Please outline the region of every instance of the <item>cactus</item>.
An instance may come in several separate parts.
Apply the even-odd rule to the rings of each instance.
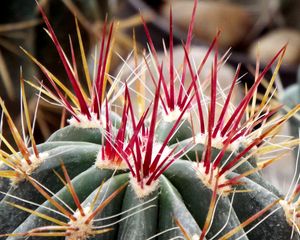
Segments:
[[[107,91],[107,84],[113,37],[113,22],[108,29],[108,38],[104,37],[109,23],[105,23],[99,53],[95,78],[92,84],[87,68],[86,57],[82,47],[81,55],[87,83],[87,92],[78,78],[75,56],[68,60],[42,8],[39,6],[50,36],[58,52],[74,91],[70,90],[29,53],[25,51],[38,66],[52,86],[53,91],[41,83],[41,87],[30,84],[41,91],[44,95],[65,108],[71,116],[68,126],[58,130],[44,143],[37,145],[34,138],[31,121],[27,108],[24,81],[21,74],[22,100],[30,140],[24,139],[17,130],[2,99],[1,105],[9,127],[18,147],[18,152],[1,134],[1,140],[12,153],[1,151],[0,190],[2,196],[0,204],[0,236],[9,240],[27,238],[39,239],[50,238],[75,240],[96,239],[280,239],[299,239],[297,230],[299,226],[298,199],[300,188],[296,187],[287,197],[283,196],[269,183],[262,178],[260,170],[280,158],[282,153],[259,162],[257,156],[275,148],[267,145],[268,139],[274,137],[279,127],[297,112],[300,106],[296,106],[280,119],[274,115],[280,108],[273,108],[268,102],[272,81],[261,101],[261,105],[255,108],[257,88],[267,72],[276,61],[279,68],[285,51],[284,46],[260,74],[257,68],[256,81],[233,111],[230,101],[233,89],[239,77],[239,66],[227,96],[221,89],[218,93],[218,70],[226,57],[219,60],[217,46],[218,33],[206,55],[215,54],[210,79],[210,96],[204,96],[202,86],[197,77],[205,63],[206,57],[196,68],[189,56],[195,11],[193,13],[187,40],[183,45],[185,52],[182,69],[173,69],[172,11],[170,22],[169,71],[167,75],[162,72],[166,65],[158,61],[149,31],[144,21],[145,30],[148,37],[152,62],[156,67],[157,73],[150,72],[155,88],[152,100],[139,117],[133,112],[137,104],[131,100],[131,81],[122,82],[117,77]],[[123,101],[121,114],[113,111],[114,101],[120,97]],[[222,112],[218,115],[216,111],[217,104],[222,104]],[[80,47],[82,44],[78,24],[77,31]],[[191,75],[191,82],[186,82],[187,70]],[[180,81],[179,92],[175,88],[175,81]],[[150,64],[145,56],[146,65]]]

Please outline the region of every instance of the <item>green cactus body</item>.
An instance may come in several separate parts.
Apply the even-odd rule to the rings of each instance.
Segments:
[[[98,144],[102,144],[103,139],[102,132],[101,128],[80,128],[72,126],[67,126],[61,129],[60,129],[52,134],[47,141],[49,142],[62,141],[72,141],[89,142]]]
[[[242,178],[241,181],[245,183],[245,185],[238,186],[236,191],[251,189],[255,189],[255,191],[249,191],[249,192],[240,194],[236,193],[234,197],[233,206],[234,209],[241,222],[245,221],[245,220],[261,210],[271,203],[279,200],[278,196],[275,195],[267,189],[261,186],[254,182],[250,179],[246,178]],[[248,235],[249,239],[284,239],[292,236],[292,229],[286,220],[286,216],[283,210],[280,206],[276,206],[271,209],[267,212],[272,215],[260,223],[257,223],[264,218],[262,216],[245,228],[245,232],[246,231],[250,230],[256,223],[257,225],[253,231],[249,231]],[[299,239],[299,236],[295,235],[293,239]],[[232,174],[228,177],[234,177],[235,174]],[[249,198],[252,200],[248,202]]]
[[[144,205],[136,209],[141,212],[128,218],[121,222],[119,226],[118,239],[135,239],[133,240],[142,239],[146,239],[151,237],[157,233],[158,202],[157,198],[153,200],[149,203],[145,204],[147,202],[153,198],[158,196],[159,187],[152,192],[148,195],[142,198],[138,196],[130,184],[127,189],[123,200],[122,211],[127,211],[132,208],[142,204]],[[125,217],[129,215],[129,213],[125,213],[127,214],[122,214],[122,217]],[[148,205],[153,205],[153,207],[147,209]],[[143,228],[143,231],[138,230]]]
[[[174,135],[169,141],[168,145],[171,145],[181,141],[189,138],[192,137],[192,131],[191,126],[187,119],[183,120],[179,123],[179,126]],[[169,122],[163,121],[163,120],[159,122],[157,128],[157,141],[162,142],[165,140],[175,123],[175,121]]]
[[[47,142],[66,141],[72,141],[89,142],[97,144],[102,144],[103,138],[102,132],[105,127],[101,126],[99,122],[99,127],[79,127],[71,125],[65,127],[60,129],[52,134],[48,139]],[[110,112],[110,118],[112,122],[114,127],[119,128],[121,124],[121,121],[120,116],[113,112]]]
[[[201,236],[201,231],[198,225],[184,203],[182,197],[178,191],[168,179],[163,175],[160,180],[160,186],[161,194],[160,192],[159,211],[159,232],[168,231],[162,235],[157,238],[160,239],[169,239],[178,236],[182,235],[182,233],[176,224],[175,220],[179,221],[189,236],[193,237],[194,236]],[[178,228],[175,230],[170,230],[170,229]]]
[[[212,195],[213,190],[208,188],[202,180],[200,179],[196,169],[197,169],[195,165],[186,161],[180,161],[178,160],[167,170],[165,174],[170,180],[182,195],[187,207],[191,213],[194,217],[199,226],[203,226],[208,212]],[[212,224],[209,232],[207,236],[208,238],[212,238],[216,235],[221,236],[229,230],[237,227],[240,223],[235,213],[233,212],[230,213],[230,200],[226,197],[220,195],[220,199],[217,204],[216,209],[215,218]],[[240,236],[245,232],[241,231],[231,239],[234,239]],[[245,235],[244,239],[248,239]],[[182,169],[186,169],[183,172]]]
[[[87,170],[83,172],[73,179],[72,183],[78,195],[80,201],[82,202],[92,194],[98,188],[101,183],[112,176],[113,172],[110,170],[100,170],[96,167],[92,167]],[[49,224],[49,222],[35,215],[31,215],[21,224],[18,227],[15,231],[16,233],[25,232],[31,230],[33,226],[36,227],[45,226]],[[76,210],[76,206],[72,197],[70,193],[66,187],[63,187],[57,194],[55,199],[59,199],[62,201],[72,209]],[[36,211],[40,213],[45,214],[63,221],[65,220],[65,218],[50,210],[53,209],[57,209],[49,201],[45,201]],[[7,239],[17,239],[19,238],[11,237]],[[107,186],[102,189],[106,190]],[[102,191],[102,195],[105,191]]]
[[[57,226],[55,221],[51,223],[40,216],[43,214],[57,221],[69,223],[69,230],[62,231],[66,236],[56,236],[57,239],[115,239],[145,239],[157,236],[158,239],[170,239],[170,237],[186,237],[178,225],[182,226],[186,234],[191,238],[199,238],[203,233],[200,229],[207,231],[201,239],[219,238],[231,230],[239,227],[242,222],[248,219],[278,197],[247,177],[239,180],[248,184],[233,190],[234,182],[226,185],[226,181],[239,175],[232,173],[227,176],[226,172],[219,180],[220,188],[216,187],[215,176],[219,171],[212,173],[212,182],[209,182],[210,174],[206,174],[203,162],[197,163],[195,157],[193,162],[178,159],[158,176],[154,167],[154,174],[139,181],[137,177],[146,166],[140,167],[146,163],[147,151],[152,151],[152,165],[158,158],[157,170],[164,168],[164,161],[168,162],[168,152],[173,152],[172,148],[156,143],[149,150],[146,146],[151,146],[155,136],[145,134],[146,143],[133,136],[133,142],[141,144],[132,154],[143,159],[143,161],[136,160],[130,164],[131,168],[128,174],[128,169],[118,170],[120,165],[116,165],[121,155],[127,163],[131,159],[130,155],[126,157],[126,144],[117,152],[118,141],[110,135],[110,141],[106,141],[104,145],[76,142],[75,146],[60,142],[61,146],[47,150],[55,152],[64,149],[64,154],[68,154],[67,148],[72,149],[72,163],[76,164],[76,155],[82,165],[85,161],[90,168],[84,168],[74,172],[74,166],[64,161],[65,166],[70,170],[70,183],[55,194],[52,198],[68,211],[77,220],[72,220],[69,215],[67,222],[60,210],[49,200],[40,205],[36,210],[40,215],[33,213],[16,225],[2,230],[14,232],[9,240],[18,239],[24,236],[34,236],[34,239],[44,239],[33,235],[37,229],[46,229],[50,226]],[[129,181],[129,184],[104,207],[92,217],[93,222],[83,225],[77,225],[77,230],[72,230],[72,224],[76,224],[81,218],[88,218],[88,212],[96,209],[112,194],[121,186]],[[268,227],[257,227],[257,232],[246,234],[247,228],[241,229],[228,239],[255,239],[259,236],[264,236],[262,231]],[[281,220],[278,236],[282,239],[290,236],[292,228],[288,223],[283,211],[275,216]],[[210,208],[210,202],[215,192],[217,199],[214,213],[209,229],[204,228]],[[86,211],[86,215],[80,217],[78,205],[74,203],[74,197],[70,192],[70,184],[72,185],[78,197],[82,211]],[[154,115],[157,111],[153,111],[151,120],[147,133],[156,128]],[[216,160],[220,150],[212,150],[211,158]],[[124,125],[114,135],[119,136],[128,128]],[[106,162],[103,156],[111,158],[111,165],[101,164],[101,161]],[[141,128],[143,117],[136,126],[134,132]],[[177,151],[178,156],[183,154],[187,149],[183,148]],[[244,186],[249,192],[234,193],[235,191],[242,190]],[[39,171],[43,169],[41,165],[32,175],[37,176]],[[44,146],[44,150],[55,145],[53,141],[50,146]],[[253,169],[252,164],[246,163],[249,169]],[[51,166],[60,160],[58,156]],[[92,160],[88,162],[88,157],[83,154],[88,154]],[[275,220],[270,219],[270,223],[277,222],[276,217]],[[267,202],[266,199],[265,194],[270,197]],[[147,184],[154,175],[153,181]],[[17,220],[13,215],[11,220]],[[189,149],[188,154],[194,153]],[[48,166],[43,168],[53,169]],[[102,230],[101,235],[96,235]],[[271,229],[266,235],[271,234]],[[200,149],[203,151],[204,144]],[[74,209],[71,213],[69,208]],[[57,211],[50,211],[49,208]],[[104,230],[113,227],[105,232]],[[43,149],[42,145],[38,148]],[[142,152],[143,147],[146,151]]]
[[[10,240],[27,238],[34,239],[56,239],[75,240],[98,239],[128,239],[132,240],[155,239],[165,240],[174,238],[191,239],[231,239],[289,239],[293,230],[294,220],[300,221],[293,213],[299,209],[298,196],[300,187],[296,188],[292,195],[285,198],[271,185],[263,180],[259,172],[261,168],[254,156],[257,150],[266,138],[272,138],[276,129],[297,111],[299,107],[292,110],[289,114],[273,123],[262,125],[260,130],[253,130],[256,126],[267,121],[275,112],[268,104],[266,114],[251,108],[248,120],[242,122],[248,106],[265,74],[270,68],[277,58],[282,59],[285,48],[281,49],[274,58],[256,78],[255,82],[235,109],[230,112],[229,105],[232,92],[239,75],[240,65],[224,102],[219,118],[216,118],[218,53],[216,46],[217,36],[208,51],[208,56],[215,47],[211,76],[211,91],[209,101],[202,94],[198,80],[198,75],[206,61],[207,57],[194,70],[189,56],[195,11],[194,11],[187,39],[184,45],[185,55],[182,72],[179,77],[180,85],[177,95],[174,85],[176,78],[173,63],[173,41],[171,27],[170,46],[169,76],[165,76],[163,70],[164,65],[157,62],[155,49],[145,22],[144,24],[155,66],[158,73],[158,80],[151,74],[155,86],[154,99],[139,118],[135,116],[129,91],[130,83],[119,86],[124,92],[122,113],[120,117],[112,112],[114,88],[105,95],[110,47],[112,41],[113,23],[109,28],[107,40],[103,36],[94,83],[87,94],[80,85],[73,68],[66,56],[42,8],[38,5],[50,36],[59,54],[74,91],[74,95],[63,88],[44,67],[38,64],[54,89],[56,95],[53,100],[64,106],[71,116],[70,125],[57,131],[43,145],[36,145],[31,132],[30,137],[32,148],[27,148],[27,144],[18,133],[2,101],[0,102],[19,149],[19,154],[8,145],[13,155],[2,152],[3,165],[0,170],[0,177],[7,178],[17,186],[7,188],[8,181],[1,181],[1,191],[7,193],[0,203],[0,234]],[[276,208],[280,209],[252,230],[254,225]],[[185,116],[196,112],[199,122],[195,123]],[[191,83],[185,83],[187,70],[191,76]],[[199,132],[195,132],[194,125],[199,125]],[[103,32],[105,37],[107,24],[105,22]],[[65,94],[70,98],[70,102],[66,99]],[[199,1],[195,0],[195,9]],[[46,154],[45,160],[39,160]],[[204,115],[209,117],[204,122]],[[243,137],[248,140],[242,143]]]
[[[187,227],[189,233],[198,237],[200,233],[200,229],[191,215],[185,206],[184,202],[175,188],[163,175],[159,182],[164,182],[149,195],[142,198],[138,197],[130,185],[109,204],[95,219],[99,219],[103,218],[103,221],[95,221],[94,226],[109,225],[121,218],[126,219],[121,221],[118,228],[116,224],[111,232],[103,234],[100,239],[130,239],[145,239],[154,235],[162,230],[168,230],[171,225],[172,230],[159,236],[160,239],[169,239],[170,236],[178,236],[182,235],[174,221],[174,217]],[[110,178],[112,171],[106,170],[100,170],[96,167],[92,167],[73,179],[72,183],[78,195],[81,199],[83,207],[91,205],[98,190],[99,182],[108,179],[103,185],[97,199],[99,202],[103,201],[103,197],[109,195],[128,180],[128,174],[120,174]],[[38,227],[46,226],[50,223],[34,215],[30,215],[15,231],[15,233],[23,233]],[[72,197],[65,187],[56,194],[57,198],[61,199],[72,208],[76,210]],[[63,221],[64,218],[46,209],[47,206],[53,208],[48,200],[37,209],[38,212],[54,217]],[[161,220],[157,222],[158,214],[163,214]],[[164,193],[158,193],[162,186]],[[116,215],[116,217],[109,219],[104,218]],[[18,237],[9,237],[10,240],[20,238]],[[160,206],[158,206],[158,201],[163,201]],[[94,207],[97,208],[97,200]],[[85,201],[81,198],[85,197]],[[160,227],[156,226],[158,223]],[[90,238],[93,239],[91,235]]]
[[[70,145],[57,147],[45,152],[45,158],[41,164],[37,168],[33,170],[31,177],[51,190],[55,192],[60,189],[63,185],[55,175],[53,171],[54,170],[59,172],[62,163],[69,169],[70,175],[72,178],[80,173],[94,164],[96,156],[99,150],[99,145],[83,143],[81,146],[74,146]],[[27,204],[23,204],[20,200],[10,197],[9,195],[22,199],[29,200],[37,204],[41,203],[44,199],[42,195],[37,191],[27,179],[17,178],[13,184],[5,193],[9,194],[5,196],[0,203],[0,227],[0,232],[10,232],[24,220],[28,215],[28,213],[16,208],[8,206],[6,202],[17,203],[25,206],[29,206]]]
[[[253,181],[268,189],[272,192],[279,197],[282,197],[282,194],[272,185],[261,176],[258,171],[253,171],[255,167],[256,163],[256,159],[252,157],[249,158],[241,164],[236,168],[233,171],[239,174],[242,174],[246,172],[252,171],[254,172],[250,174],[247,177]],[[199,161],[201,158],[205,149],[205,145],[200,143],[196,143],[187,151],[185,153],[181,158],[182,159],[194,161]],[[238,151],[233,152],[229,150],[226,151],[221,161],[222,164],[231,160],[239,154],[244,148],[238,148]],[[177,150],[178,151],[183,148],[188,144],[194,140],[192,138],[181,141],[178,145]],[[216,159],[221,150],[217,148],[212,147],[212,159]],[[246,153],[244,159],[248,156],[247,155]],[[173,145],[174,148],[177,145]]]
[[[145,197],[138,197],[130,183],[127,188],[105,207],[101,214],[96,215],[94,219],[106,218],[110,216],[118,215],[111,219],[100,221],[95,221],[94,226],[112,226],[113,230],[101,235],[101,239],[136,239],[146,239],[157,234],[159,239],[169,239],[173,236],[184,236],[175,223],[175,219],[179,221],[191,237],[201,235],[201,229],[203,226],[207,215],[209,203],[212,195],[212,190],[206,187],[197,174],[196,163],[192,163],[188,161],[178,160],[159,178],[159,183],[151,193]],[[243,221],[260,210],[272,201],[278,199],[278,197],[250,180],[247,178],[241,180],[248,183],[244,188],[251,189],[250,193],[235,193],[232,210],[230,204],[232,196],[221,196],[216,206],[216,210],[213,222],[207,237],[210,238],[216,235],[220,237],[225,233],[237,226]],[[83,208],[91,205],[98,191],[97,189],[102,181],[106,181],[102,187],[94,208],[97,208],[97,202],[103,201],[103,196],[108,196],[119,187],[123,184],[128,181],[128,174],[117,173],[113,178],[113,170],[100,169],[94,166],[80,174],[71,181],[82,203]],[[49,222],[42,219],[32,214],[15,229],[14,233],[26,233],[33,229],[44,226],[48,226]],[[272,221],[282,225],[278,231],[278,235],[273,235],[270,229],[266,236],[281,236],[273,239],[284,239],[290,235],[292,229],[287,223],[284,214],[282,211],[276,215],[279,219],[273,218],[265,223],[268,224]],[[55,195],[54,199],[61,199],[75,211],[76,206],[66,186]],[[37,211],[51,216],[56,219],[65,220],[60,216],[42,207],[46,206],[54,208],[48,200],[38,208]],[[264,236],[261,231],[268,228],[262,224],[257,231],[253,231],[248,237],[245,236],[241,239],[257,239],[258,236]],[[229,239],[234,239],[246,233],[243,230]],[[124,217],[119,226],[113,223]],[[8,239],[18,239],[18,237],[9,237]],[[250,204],[256,204],[254,208]],[[92,235],[88,238],[94,239]],[[16,220],[16,218],[12,216],[12,219]],[[269,197],[261,197],[266,195]],[[99,236],[94,238],[99,239]],[[36,237],[33,239],[40,239]]]

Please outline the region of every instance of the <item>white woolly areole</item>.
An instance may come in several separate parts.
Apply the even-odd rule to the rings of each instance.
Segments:
[[[162,117],[165,122],[173,122],[177,120],[180,116],[182,112],[178,106],[175,106],[174,110],[169,110],[167,114],[164,112],[162,113]],[[187,112],[186,114],[185,112],[183,116],[182,115],[182,120],[186,119],[188,116]]]
[[[100,169],[109,169],[113,170],[117,169],[122,170],[127,170],[128,168],[127,164],[123,159],[118,165],[114,159],[108,159],[106,155],[105,154],[105,159],[102,159],[102,153],[101,148],[99,152],[98,152],[95,164],[95,166],[99,168]]]
[[[132,188],[136,194],[138,198],[142,199],[143,198],[144,198],[153,192],[158,188],[158,185],[159,181],[157,180],[154,181],[149,185],[144,184],[143,187],[143,189],[141,186],[131,174],[130,176],[130,183]],[[144,182],[144,183],[148,181],[147,180],[145,177]]]
[[[147,196],[151,193],[157,189],[158,183],[159,182],[158,180],[152,181],[153,182],[149,185],[143,185],[143,189],[141,186],[137,181],[132,175],[130,175],[131,177],[130,183],[136,194],[139,198],[143,198]],[[151,164],[159,152],[160,148],[161,148],[162,144],[158,143],[154,143],[152,153],[152,155]],[[160,157],[160,159],[158,163],[159,166],[163,160],[169,155],[172,150],[167,146],[166,146]],[[142,152],[142,159],[145,159],[145,152]],[[143,183],[146,183],[148,179],[148,178],[143,178]],[[167,164],[168,162],[164,163]],[[171,156],[170,159],[172,159]]]
[[[282,207],[285,213],[286,219],[289,225],[293,227],[295,225],[299,227],[300,225],[300,218],[296,216],[297,214],[297,210],[299,206],[299,204],[295,203],[289,203],[285,200],[280,200],[279,203]]]
[[[91,221],[87,224],[85,223],[89,216],[90,208],[88,205],[87,207],[83,208],[83,212],[85,213],[85,216],[82,216],[79,210],[77,209],[73,216],[77,219],[75,221],[71,220],[68,223],[71,229],[77,229],[75,230],[69,230],[66,232],[70,234],[66,238],[66,240],[85,240],[90,236],[92,235],[92,226],[93,228],[92,221]]]
[[[24,158],[21,159],[20,164],[21,165],[20,169],[20,173],[18,177],[12,179],[11,181],[11,185],[16,185],[20,182],[25,180],[25,179],[24,172],[25,174],[25,175],[30,176],[43,162],[49,155],[49,153],[47,152],[42,152],[44,153],[39,153],[39,157],[38,158],[34,155],[36,154],[29,155],[31,156],[29,158],[31,162],[30,166]]]
[[[233,142],[234,143],[229,144],[227,148],[228,151],[235,151],[239,149],[240,144],[246,143],[246,139],[245,137],[241,137],[237,139]],[[218,134],[217,135],[215,138],[212,138],[212,147],[219,149],[222,149],[224,145],[223,142],[226,140]],[[207,140],[207,135],[206,133],[204,134],[197,134],[195,138],[195,142],[198,144],[205,144]]]
[[[200,238],[200,236],[196,234],[194,234],[191,239],[192,240],[199,240]]]
[[[79,114],[75,116],[79,119],[79,121],[73,117],[71,117],[68,121],[68,123],[72,126],[80,128],[106,128],[106,120],[104,116],[102,115],[100,115],[100,121],[98,118],[96,113],[90,112],[91,118],[92,119],[87,119],[89,118],[85,115],[83,114]]]
[[[212,163],[210,167],[210,172],[207,174],[206,175],[205,170],[204,163],[202,162],[198,164],[196,163],[194,163],[196,170],[197,175],[202,182],[205,186],[213,191],[214,191],[216,183],[217,183],[218,168],[214,169],[213,168]],[[228,196],[230,191],[232,190],[229,184],[228,186],[222,187],[220,190],[217,186],[217,194],[223,196]],[[220,176],[218,181],[218,185],[221,185],[228,181],[228,179],[224,176],[227,174],[224,174]],[[212,174],[211,172],[212,170]]]

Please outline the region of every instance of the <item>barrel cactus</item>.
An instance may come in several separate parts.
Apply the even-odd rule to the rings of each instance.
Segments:
[[[70,114],[69,125],[58,130],[44,143],[37,145],[34,139],[32,123],[27,108],[24,81],[21,75],[22,100],[29,136],[25,139],[17,130],[2,99],[1,106],[18,149],[14,150],[11,144],[1,135],[2,142],[11,153],[1,150],[0,191],[0,234],[3,239],[42,239],[51,238],[75,240],[96,239],[283,239],[298,239],[299,215],[298,196],[300,188],[291,189],[290,194],[284,196],[261,176],[260,170],[278,159],[283,154],[274,155],[263,161],[258,161],[256,156],[263,152],[277,150],[281,147],[268,146],[268,139],[274,137],[279,127],[299,110],[298,105],[281,118],[274,115],[279,108],[270,106],[268,99],[271,87],[266,90],[260,105],[256,104],[257,88],[267,72],[276,61],[279,68],[285,50],[284,46],[260,74],[258,68],[255,82],[238,105],[234,108],[230,102],[233,89],[239,77],[239,66],[227,94],[218,88],[218,70],[225,58],[218,59],[217,34],[206,55],[215,54],[210,79],[210,94],[206,96],[197,77],[207,58],[197,65],[189,57],[195,10],[193,14],[187,39],[183,45],[185,55],[181,69],[174,69],[173,62],[172,15],[170,21],[169,63],[159,63],[147,26],[144,24],[150,47],[150,62],[145,55],[146,66],[151,63],[155,65],[157,72],[150,72],[155,91],[146,108],[142,110],[140,115],[135,114],[134,108],[141,105],[131,100],[131,80],[123,82],[117,77],[113,79],[108,73],[113,41],[113,26],[105,23],[98,57],[95,78],[91,81],[78,25],[77,30],[83,66],[87,83],[87,92],[79,79],[75,56],[69,61],[41,7],[39,7],[51,39],[56,47],[74,91],[70,90],[29,53],[30,58],[38,65],[53,89],[42,84],[35,87],[44,95],[65,108]],[[141,81],[138,73],[132,72],[133,81]],[[121,98],[123,106],[115,106],[115,100]],[[175,81],[180,81],[180,90],[175,89]],[[223,106],[219,114],[216,110],[217,105]],[[191,76],[191,81],[186,81],[187,71]],[[169,67],[168,75],[164,74],[164,67]]]

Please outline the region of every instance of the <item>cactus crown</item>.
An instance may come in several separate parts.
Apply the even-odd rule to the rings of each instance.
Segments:
[[[144,19],[142,19],[155,69],[151,71],[150,63],[145,59],[146,68],[154,87],[153,99],[145,109],[139,109],[140,117],[135,114],[135,103],[131,98],[131,81],[111,83],[107,94],[107,83],[110,79],[109,73],[113,41],[114,23],[104,22],[95,77],[92,82],[88,69],[79,27],[76,20],[78,38],[86,81],[87,93],[79,79],[73,45],[70,39],[71,61],[66,56],[42,8],[38,5],[47,28],[47,32],[55,46],[74,92],[70,90],[28,52],[24,51],[41,69],[54,91],[41,83],[41,88],[31,84],[68,111],[71,116],[70,125],[55,132],[44,144],[36,145],[34,138],[24,88],[24,81],[21,74],[21,85],[27,126],[32,148],[23,140],[2,101],[0,103],[19,151],[15,151],[1,134],[1,139],[13,154],[1,151],[2,164],[0,171],[0,178],[8,178],[16,185],[8,190],[0,181],[0,192],[7,192],[0,204],[0,233],[7,232],[0,237],[63,237],[70,240],[83,240],[107,233],[110,239],[167,239],[178,237],[189,239],[258,239],[266,233],[267,238],[275,235],[285,239],[293,231],[290,226],[299,226],[298,196],[300,187],[296,187],[291,195],[282,200],[282,195],[261,177],[259,171],[281,156],[272,157],[264,162],[257,162],[258,151],[267,152],[264,146],[282,125],[299,110],[299,105],[282,117],[275,115],[281,107],[273,107],[269,100],[272,96],[271,90],[287,46],[281,49],[260,73],[257,63],[254,83],[237,106],[233,109],[230,102],[240,75],[241,64],[237,69],[227,95],[222,90],[218,92],[218,69],[226,62],[226,54],[219,60],[218,43],[219,31],[200,64],[196,67],[190,53],[197,4],[195,0],[187,38],[182,47],[184,52],[181,69],[175,69],[174,62],[172,12],[170,8],[170,29],[169,52],[165,50],[169,64],[160,61]],[[199,76],[210,54],[214,54],[211,71],[206,82],[210,87],[210,93],[206,97]],[[257,89],[270,69],[277,60],[276,68],[265,93],[257,107]],[[122,112],[119,117],[112,109],[117,98],[122,100]],[[275,215],[258,224],[261,218],[270,212]],[[281,228],[270,230],[268,225],[280,224]],[[6,214],[19,217],[4,220]],[[222,111],[217,115],[217,105],[222,105]],[[279,204],[282,211],[273,210]],[[290,147],[294,142],[283,142]],[[113,96],[118,86],[121,90]],[[177,81],[180,86],[176,92]],[[7,204],[15,208],[8,209]]]

